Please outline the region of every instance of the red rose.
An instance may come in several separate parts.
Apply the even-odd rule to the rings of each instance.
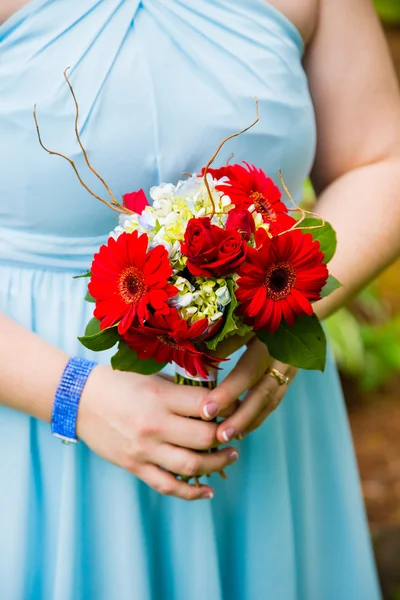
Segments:
[[[181,244],[182,253],[187,257],[187,267],[192,275],[206,277],[223,276],[235,271],[244,260],[246,256],[246,245],[240,234],[236,231],[226,230],[212,224],[209,217],[203,217],[190,219],[187,225],[184,240]]]
[[[233,209],[229,211],[227,220],[226,225],[226,230],[236,230],[242,237],[247,242],[255,231],[255,225],[253,217],[249,211],[244,209]]]

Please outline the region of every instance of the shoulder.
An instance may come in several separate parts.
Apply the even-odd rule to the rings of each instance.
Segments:
[[[1,0],[0,5],[0,24],[4,23],[8,19],[15,13],[19,11],[24,5],[28,4],[30,0]]]
[[[300,32],[306,45],[308,45],[313,36],[317,26],[320,0],[268,0],[268,3],[272,5],[291,21]]]

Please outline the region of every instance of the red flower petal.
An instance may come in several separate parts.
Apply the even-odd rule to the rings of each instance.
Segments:
[[[148,318],[148,307],[152,300],[160,311],[169,310],[167,300],[172,294],[176,294],[175,288],[168,283],[168,278],[172,272],[167,252],[163,247],[155,253],[156,264],[152,264],[149,259],[152,255],[152,250],[148,251],[148,235],[135,233],[122,233],[116,241],[111,237],[106,245],[102,246],[99,253],[95,255],[91,268],[92,276],[89,285],[89,290],[96,302],[95,315],[101,322],[101,327],[105,328],[120,321],[119,331],[124,334],[131,325],[136,315],[143,321]],[[146,276],[146,267],[150,263],[151,275]]]
[[[240,276],[237,282],[238,288],[235,293],[240,304],[239,311],[244,317],[246,322],[254,326],[255,330],[267,329],[272,333],[276,331],[283,317],[290,326],[294,324],[296,315],[313,314],[311,302],[319,299],[322,288],[325,284],[328,276],[327,266],[323,263],[324,256],[320,251],[318,242],[314,242],[311,235],[298,230],[294,230],[269,239],[261,234],[256,239],[260,244],[258,249],[249,250],[245,261],[238,270]]]
[[[123,205],[130,210],[138,214],[141,214],[145,208],[145,207],[149,205],[147,198],[142,188],[138,191],[132,192],[123,195]]]

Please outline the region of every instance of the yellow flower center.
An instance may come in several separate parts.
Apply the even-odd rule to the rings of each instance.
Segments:
[[[272,208],[270,202],[266,199],[262,193],[257,191],[252,191],[250,196],[257,211],[265,215],[269,220],[276,221],[277,216],[275,212]]]
[[[119,291],[120,295],[126,304],[134,304],[138,302],[148,290],[148,287],[145,283],[145,278],[143,272],[135,266],[129,266],[121,273],[119,283]]]
[[[157,338],[162,344],[166,345],[175,349],[179,349],[179,345],[171,338],[168,336],[157,336]]]

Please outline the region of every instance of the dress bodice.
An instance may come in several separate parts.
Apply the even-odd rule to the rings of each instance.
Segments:
[[[216,164],[222,164],[232,152],[236,163],[244,159],[264,168],[275,180],[280,167],[293,194],[298,192],[312,165],[315,147],[315,120],[306,78],[301,62],[303,47],[300,34],[290,21],[264,0],[79,0],[32,0],[0,27],[0,228],[14,232],[18,239],[18,232],[74,238],[105,235],[115,224],[114,213],[89,196],[78,182],[70,166],[60,158],[46,154],[38,144],[32,112],[35,102],[44,144],[73,158],[86,183],[101,195],[105,192],[86,167],[74,133],[74,103],[62,74],[67,65],[80,108],[79,130],[90,159],[117,196],[141,187],[147,191],[151,185],[166,181],[177,182],[183,172],[197,172],[207,161],[223,138],[249,124],[255,117],[255,96],[259,98],[260,123],[251,130],[225,146]]]

